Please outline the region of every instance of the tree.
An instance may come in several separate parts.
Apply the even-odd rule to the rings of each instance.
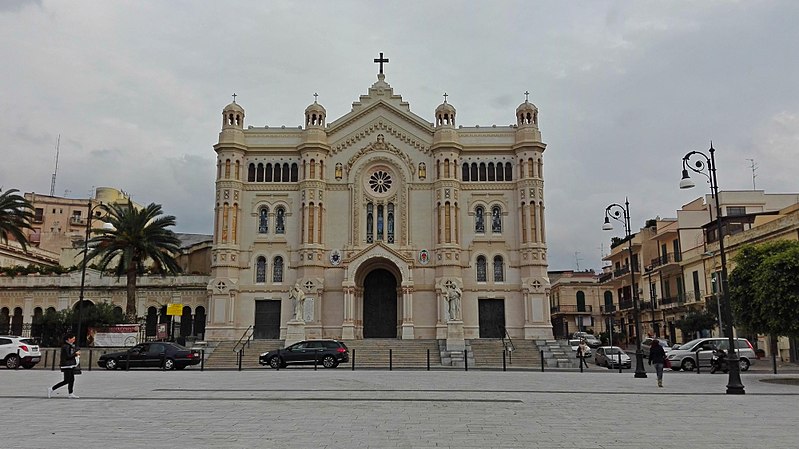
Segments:
[[[713,328],[717,321],[715,314],[705,310],[700,311],[692,311],[688,313],[681,319],[676,321],[675,324],[682,332],[685,339],[692,339],[695,334],[700,331]]]
[[[19,190],[11,189],[3,193],[0,193],[0,241],[8,242],[9,235],[22,245],[23,250],[27,250],[28,241],[23,231],[26,229],[33,230],[31,223],[34,217],[33,208],[32,204],[22,196],[16,193]]]
[[[180,240],[168,227],[176,225],[175,216],[163,215],[161,205],[152,203],[142,209],[135,209],[130,201],[125,205],[114,204],[101,206],[108,215],[103,219],[112,227],[93,230],[99,234],[89,240],[90,250],[85,263],[99,256],[98,268],[105,271],[110,266],[118,277],[125,275],[127,291],[126,314],[130,320],[136,317],[136,302],[135,298],[137,277],[144,272],[147,260],[152,261],[154,271],[163,275],[180,273],[181,269],[175,258],[180,252]]]
[[[746,245],[734,256],[736,267],[729,276],[729,298],[735,321],[754,333],[790,336],[799,336],[799,322],[796,318],[796,312],[799,308],[799,278],[796,274],[799,270],[799,242],[795,241],[780,240],[756,245]]]

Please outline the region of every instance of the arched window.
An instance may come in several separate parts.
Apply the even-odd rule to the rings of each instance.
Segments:
[[[462,181],[470,181],[469,171],[469,167],[468,163],[463,163],[462,168]]]
[[[470,181],[478,181],[478,167],[476,163],[472,163],[470,169]]]
[[[495,176],[496,172],[495,171],[495,166],[493,162],[488,163],[488,181],[495,181],[496,177]]]
[[[374,233],[373,229],[374,217],[374,205],[371,203],[367,203],[366,226],[366,237],[367,243],[372,243],[374,240]]]
[[[450,163],[449,159],[445,159],[444,162],[444,177],[446,178],[450,178]]]
[[[263,234],[268,233],[268,217],[269,211],[268,207],[262,207],[259,211],[259,219],[258,232]]]
[[[479,166],[479,181],[486,181],[487,179],[487,173],[486,164],[484,163],[480,163]]]
[[[604,306],[605,308],[604,312],[606,313],[615,311],[613,309],[613,296],[611,291],[605,291],[604,294]]]
[[[240,178],[240,162],[241,161],[237,160],[235,162],[235,174],[234,178],[237,180],[241,179]]]
[[[273,283],[279,283],[283,282],[283,258],[280,256],[275,256],[273,264]]]
[[[255,282],[262,283],[266,282],[266,258],[262,256],[257,258],[256,265],[256,273]]]
[[[277,163],[275,163],[273,167],[273,176],[272,180],[275,182],[281,182],[281,164]]]
[[[192,318],[191,307],[187,306],[184,306],[182,312],[181,320],[180,325],[180,337],[186,337],[191,335],[192,327]]]
[[[577,311],[580,312],[586,312],[585,295],[586,294],[582,291],[578,291],[576,294]]]
[[[388,211],[387,212],[387,243],[394,243],[394,204],[390,202],[387,206]]]
[[[310,179],[314,179],[316,176],[316,163],[314,159],[311,159],[310,162],[310,173],[309,177]]]
[[[475,233],[485,233],[485,224],[484,219],[485,211],[482,206],[477,206],[475,209]]]
[[[282,181],[285,182],[290,182],[290,168],[288,163],[284,163],[286,164],[282,164]]]
[[[157,332],[157,314],[158,312],[156,307],[152,306],[147,308],[147,312],[145,326],[145,336],[156,336]]]
[[[528,166],[528,177],[532,178],[534,177],[534,173],[535,161],[531,158],[529,158],[527,162]]]
[[[493,261],[494,277],[494,282],[504,282],[504,262],[502,256],[495,256]]]
[[[496,177],[497,181],[504,181],[504,172],[502,163],[498,163],[496,166]]]
[[[493,206],[492,209],[492,223],[491,225],[492,233],[502,233],[502,220],[501,216],[502,216],[501,208],[498,206]]]
[[[382,241],[384,236],[384,205],[377,205],[377,240]]]
[[[291,166],[291,182],[297,182],[298,180],[298,164],[296,163],[292,163]]]
[[[201,339],[204,338],[205,327],[206,321],[206,317],[205,308],[202,306],[198,306],[195,310],[193,334]]]
[[[260,179],[261,181],[272,182],[273,176],[273,168],[271,163],[267,163],[266,165],[265,174],[265,179]]]
[[[276,217],[275,234],[285,234],[285,209],[282,207],[277,207],[276,210]]]
[[[487,264],[485,256],[477,256],[476,263],[476,278],[477,282],[486,282],[487,276],[486,271],[487,267],[486,266]]]
[[[256,178],[256,171],[255,164],[251,162],[248,166],[248,179],[247,177],[248,182],[255,182]]]
[[[505,167],[505,181],[512,181],[512,166],[510,162],[506,162]]]
[[[225,178],[228,179],[230,178],[231,164],[231,162],[228,158],[225,163]]]

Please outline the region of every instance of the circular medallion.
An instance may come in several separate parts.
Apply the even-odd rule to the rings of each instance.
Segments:
[[[430,259],[429,258],[429,254],[428,250],[424,249],[422,249],[419,253],[418,258],[419,262],[424,265],[428,264]]]
[[[332,251],[331,252],[329,258],[330,261],[332,265],[336,266],[340,264],[342,260],[341,252],[337,249]]]

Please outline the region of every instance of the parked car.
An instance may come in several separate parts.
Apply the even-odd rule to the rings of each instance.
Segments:
[[[570,339],[569,342],[569,346],[570,344],[572,350],[576,353],[578,349],[581,339]],[[585,357],[591,357],[592,353],[590,346],[589,346],[585,355]]]
[[[572,339],[585,339],[589,347],[595,348],[601,346],[601,341],[597,337],[592,334],[585,332],[576,332],[572,334]]]
[[[729,343],[727,338],[715,338],[701,338],[690,341],[682,345],[675,345],[667,355],[667,359],[671,362],[672,370],[682,370],[691,371],[695,369],[698,363],[702,366],[710,366],[710,360],[714,349],[721,349],[726,351],[729,347]],[[743,338],[736,338],[737,353],[739,357],[740,371],[747,371],[752,363],[757,359],[755,351],[753,347],[749,341]],[[699,359],[697,360],[697,352]]]
[[[259,357],[259,363],[262,365],[268,365],[275,369],[284,367],[290,364],[313,364],[317,363],[326,368],[334,368],[341,363],[345,363],[349,361],[349,356],[348,349],[343,342],[336,340],[307,340],[296,343],[285,348],[263,353]]]
[[[131,368],[163,368],[167,370],[187,368],[187,366],[199,364],[202,356],[199,351],[189,349],[172,342],[149,342],[136,345],[127,350],[123,351],[104,354],[100,356],[97,362],[98,366],[110,370],[119,369]]]
[[[663,348],[666,355],[671,351],[672,347],[668,340],[661,338],[657,338],[647,337],[641,344],[642,349],[644,358],[648,358],[652,343],[657,340]]]
[[[20,366],[26,369],[29,369],[36,365],[41,359],[41,353],[38,345],[28,338],[24,338],[17,336],[0,336],[0,359],[8,369],[16,369]]]
[[[631,358],[624,350],[617,346],[601,346],[595,350],[595,364],[599,366],[604,366],[610,369],[619,367],[620,363],[622,368],[631,368]]]

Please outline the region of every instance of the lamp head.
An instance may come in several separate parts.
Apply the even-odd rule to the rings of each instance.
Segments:
[[[679,188],[682,189],[687,189],[695,187],[695,184],[690,177],[688,173],[687,169],[683,169],[682,172],[682,178],[679,184]]]
[[[613,230],[613,227],[609,220],[609,216],[605,216],[604,223],[602,227],[602,230],[607,231]]]

